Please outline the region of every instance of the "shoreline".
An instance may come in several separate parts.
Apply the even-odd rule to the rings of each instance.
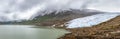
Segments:
[[[67,29],[66,30],[71,32],[72,33],[66,34],[63,36],[57,39],[120,39],[120,16],[117,16],[117,17],[106,22],[104,22],[100,24],[90,27],[77,28]]]
[[[112,19],[107,21],[108,22],[104,22],[100,24],[92,26],[93,27],[89,27],[75,28],[70,28],[72,29],[68,28],[70,29],[66,28],[65,24],[67,24],[65,23],[73,19],[82,17],[84,16],[80,14],[76,14],[70,13],[72,14],[63,14],[59,16],[54,17],[54,16],[51,18],[45,18],[48,17],[50,16],[48,15],[44,17],[45,16],[41,17],[45,19],[43,19],[40,21],[38,20],[42,19],[38,17],[38,19],[35,19],[29,22],[29,21],[22,22],[20,23],[16,23],[15,21],[15,24],[30,25],[28,24],[37,25],[39,28],[39,26],[43,26],[47,27],[47,26],[55,28],[61,28],[66,30],[72,33],[65,34],[64,36],[63,36],[57,39],[111,39],[116,38],[114,39],[119,38],[120,39],[120,31],[119,33],[120,25],[120,16],[118,16]],[[46,19],[48,20],[43,20]],[[117,36],[116,34],[117,32]]]

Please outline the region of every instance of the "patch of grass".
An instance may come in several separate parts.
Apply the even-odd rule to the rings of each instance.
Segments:
[[[45,21],[49,19],[52,19],[54,17],[50,15],[44,15],[46,16],[41,16],[34,18],[36,19],[30,20],[24,20],[21,22],[13,22],[10,24],[21,24],[30,25],[37,24],[41,22]]]

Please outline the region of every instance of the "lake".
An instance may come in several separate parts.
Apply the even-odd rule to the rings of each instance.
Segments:
[[[33,25],[0,25],[0,39],[56,39],[66,34],[66,33],[70,33],[69,32],[63,29],[52,28],[48,27],[43,27],[35,28],[35,26]]]

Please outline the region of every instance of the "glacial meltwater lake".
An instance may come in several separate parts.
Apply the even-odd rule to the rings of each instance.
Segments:
[[[34,28],[36,26],[32,25],[0,25],[0,39],[56,39],[66,34],[66,33],[70,33],[69,32],[63,29],[59,29],[55,28],[44,27]]]

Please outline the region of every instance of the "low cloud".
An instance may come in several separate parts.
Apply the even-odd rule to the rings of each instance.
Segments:
[[[8,21],[23,20],[29,20],[37,16],[38,15],[42,15],[49,14],[54,11],[59,11],[57,12],[61,11],[73,9],[83,10],[84,9],[90,9],[102,11],[107,12],[120,12],[120,0],[0,0],[0,21]]]

